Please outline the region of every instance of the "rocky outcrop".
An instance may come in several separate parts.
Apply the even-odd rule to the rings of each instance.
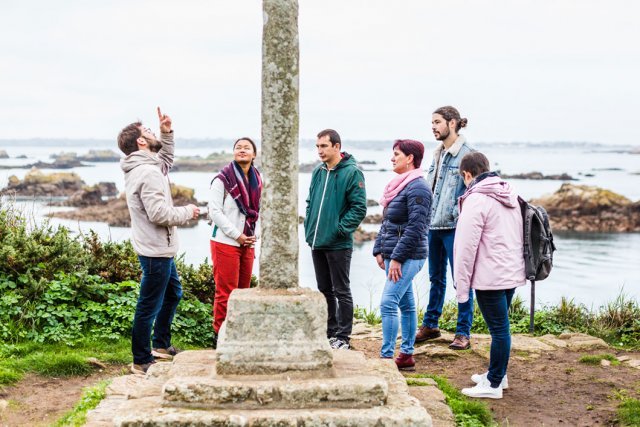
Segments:
[[[9,158],[9,156],[7,152],[5,151],[7,150],[0,150],[0,159],[4,159]]]
[[[383,218],[382,214],[371,214],[373,215],[368,215],[364,218],[363,223],[368,224],[381,224]]]
[[[116,162],[120,160],[121,156],[117,153],[112,150],[108,149],[104,149],[102,150],[89,150],[87,154],[82,155],[78,155],[74,152],[64,152],[57,154],[52,154],[50,157],[55,160],[72,160],[94,162]]]
[[[554,194],[531,200],[531,204],[543,206],[547,210],[553,231],[607,232],[640,232],[640,201],[633,202],[625,197],[611,191],[592,186],[576,185],[565,183]]]
[[[73,194],[65,201],[57,205],[80,207],[85,207],[104,204],[105,198],[109,199],[117,196],[118,191],[114,182],[101,182],[93,186],[86,186]]]
[[[37,161],[37,162],[25,165],[6,165],[0,166],[0,169],[65,169],[69,169],[77,167],[83,167],[88,166],[75,157],[62,157],[56,158],[53,162],[49,162]]]
[[[82,190],[85,184],[77,174],[73,173],[57,173],[45,174],[36,168],[28,172],[22,181],[14,175],[9,178],[7,186],[0,191],[1,195],[10,195],[20,197],[69,197],[78,191]]]
[[[510,174],[500,174],[501,177],[505,179],[513,179],[536,180],[551,180],[572,181],[577,180],[566,173],[550,175],[545,175],[540,172],[534,171],[532,172],[516,174],[508,175]]]
[[[313,162],[303,163],[299,165],[299,172],[302,173],[311,173],[320,163],[320,161],[315,161]]]
[[[176,159],[172,168],[172,172],[208,172],[217,174],[223,167],[233,160],[233,155],[230,153],[218,152],[220,153],[213,153],[205,158],[199,156],[187,157],[181,157]],[[256,165],[259,165],[256,158]]]
[[[299,164],[299,173],[310,173],[321,163],[318,159],[316,161],[304,163]],[[363,170],[366,169],[362,166],[369,166],[376,165],[376,161],[368,161],[359,161],[357,164],[359,169]],[[381,169],[379,170],[383,171],[386,169]],[[369,168],[368,170],[374,170]]]
[[[87,154],[79,156],[78,157],[81,161],[96,162],[119,162],[121,157],[119,154],[112,150],[90,150]]]
[[[52,212],[50,216],[67,219],[82,221],[104,222],[115,227],[130,227],[130,217],[124,193],[119,198],[112,198],[107,200],[103,200],[100,185],[92,187],[88,187],[78,192],[68,199],[64,204],[70,206],[76,206],[81,208],[76,210],[63,212]],[[189,204],[201,205],[194,197],[194,190],[186,187],[172,184],[171,186],[173,202],[175,206],[183,206]],[[197,225],[197,220],[192,220],[186,226],[188,227]],[[203,213],[201,217],[206,216]]]
[[[365,230],[360,227],[359,226],[353,234],[354,244],[358,244],[377,239],[376,238],[378,233],[375,231],[370,231],[370,232]]]

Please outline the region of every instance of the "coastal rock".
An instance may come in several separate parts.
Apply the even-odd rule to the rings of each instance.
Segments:
[[[320,163],[320,161],[315,161],[313,162],[303,163],[299,165],[299,173],[311,173]]]
[[[90,187],[86,187],[76,192],[69,197],[63,204],[67,206],[83,207],[87,206],[100,205],[104,203],[102,198],[102,194],[99,188],[95,186]]]
[[[0,150],[0,159],[4,159],[9,158],[9,156],[7,152],[5,151],[7,150]]]
[[[105,150],[91,150],[85,155],[78,156],[78,159],[82,161],[95,162],[119,162],[121,157],[119,154],[112,150],[107,149]]]
[[[501,177],[507,179],[513,179],[536,180],[553,180],[572,181],[576,179],[566,173],[550,175],[545,175],[537,171],[532,172],[515,174],[500,174]]]
[[[54,212],[48,215],[55,217],[83,221],[105,222],[111,226],[118,227],[130,227],[130,217],[124,192],[120,197],[107,200],[103,200],[99,185],[87,188],[74,194],[65,204],[80,207],[80,209],[63,212]],[[202,205],[194,198],[194,190],[189,188],[177,185],[171,184],[172,197],[175,206],[184,206],[189,204]],[[197,219],[189,222],[186,226],[191,227],[197,225]]]
[[[383,218],[382,214],[371,214],[373,215],[368,215],[364,218],[363,223],[370,224],[381,224]]]
[[[554,194],[531,200],[531,204],[543,206],[548,211],[553,231],[606,232],[640,232],[640,201],[634,203],[625,197],[614,192],[593,186],[575,185],[566,182]]]
[[[298,173],[311,173],[321,162],[318,160],[310,162],[304,163],[299,164]],[[365,168],[362,166],[369,166],[377,164],[375,161],[362,161],[357,163],[358,169],[364,170]],[[377,206],[375,205],[371,205],[367,204],[367,206]],[[367,170],[373,170],[371,169],[366,169]]]
[[[378,201],[371,199],[367,199],[367,200],[366,204],[368,208],[369,207],[379,206],[379,205]]]
[[[356,244],[363,243],[363,242],[375,240],[377,236],[377,232],[373,231],[369,232],[364,230],[360,227],[358,227],[354,233],[353,237],[354,239],[354,243]]]
[[[77,174],[73,173],[57,173],[45,174],[36,168],[28,172],[23,180],[18,179],[15,175],[9,176],[8,185],[0,191],[0,195],[14,195],[18,197],[68,197],[72,195],[83,188],[85,184]]]
[[[223,167],[233,160],[233,156],[231,153],[217,152],[218,153],[213,153],[204,158],[200,156],[184,157],[180,157],[176,159],[172,167],[172,172],[183,172],[188,171],[205,172],[209,172],[216,175]],[[258,158],[254,163],[259,167],[260,163]]]

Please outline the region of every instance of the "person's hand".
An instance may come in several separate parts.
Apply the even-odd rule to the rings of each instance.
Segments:
[[[186,206],[192,210],[192,219],[198,219],[200,212],[199,208],[196,205],[190,204]]]
[[[171,131],[172,122],[171,118],[167,115],[162,113],[160,107],[157,107],[157,111],[160,124],[160,129],[162,133],[170,133]]]
[[[381,254],[379,254],[375,256],[376,261],[379,267],[384,270],[385,268],[384,262],[383,258]]]
[[[254,236],[246,236],[243,232],[236,240],[240,245],[241,246],[250,246],[256,243],[256,237]]]
[[[402,276],[401,268],[402,264],[395,260],[391,260],[389,264],[389,268],[388,277],[394,283],[398,281]]]

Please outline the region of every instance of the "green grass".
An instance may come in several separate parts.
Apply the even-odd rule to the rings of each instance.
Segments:
[[[426,385],[420,378],[430,378],[434,380],[445,396],[446,402],[450,407],[454,415],[457,426],[466,427],[495,426],[496,424],[493,419],[492,413],[487,404],[483,402],[472,400],[463,395],[459,390],[442,377],[428,374],[414,374],[408,375],[407,382],[408,385]]]
[[[620,424],[624,426],[640,426],[640,400],[631,398],[627,398],[619,405],[617,413]]]
[[[79,402],[68,412],[53,425],[54,427],[71,426],[81,426],[85,424],[86,420],[86,416],[88,411],[95,408],[104,398],[106,394],[106,389],[110,382],[111,381],[106,380],[100,382],[93,386],[85,388]]]
[[[354,316],[356,319],[360,319],[364,321],[368,324],[374,326],[382,322],[381,315],[378,309],[367,308],[365,307],[356,306],[354,309]]]
[[[131,361],[130,340],[122,339],[115,341],[85,339],[72,346],[61,344],[24,343],[18,344],[0,344],[0,386],[16,383],[27,373],[35,373],[40,375],[61,377],[65,376],[88,375],[97,368],[87,362],[88,358],[93,357],[106,364],[124,364]]]
[[[595,365],[599,365],[602,360],[606,360],[610,361],[612,366],[616,366],[620,364],[620,363],[617,359],[613,354],[605,353],[606,354],[590,355],[585,355],[581,357],[578,361],[581,363]]]

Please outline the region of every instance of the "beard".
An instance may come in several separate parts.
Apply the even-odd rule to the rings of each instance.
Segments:
[[[449,129],[447,128],[446,128],[441,132],[438,134],[440,135],[436,135],[436,140],[441,141],[443,141],[449,137],[450,133]]]
[[[154,138],[144,137],[143,135],[143,137],[147,142],[147,144],[151,152],[156,153],[162,148],[162,143],[158,140]]]

